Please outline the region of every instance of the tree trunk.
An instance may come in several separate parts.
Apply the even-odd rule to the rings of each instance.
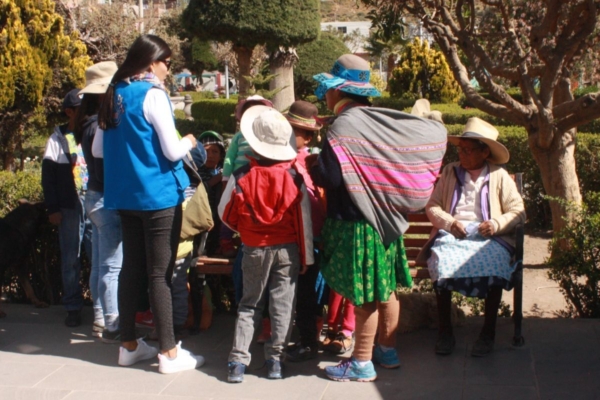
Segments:
[[[282,112],[289,108],[295,100],[294,91],[293,67],[298,58],[295,49],[285,48],[281,48],[274,52],[270,59],[270,73],[276,76],[269,82],[270,91],[280,89],[271,100],[278,111]]]
[[[392,54],[389,54],[387,58],[387,80],[389,83],[391,76],[392,78],[392,73],[395,67],[395,56],[392,52]]]
[[[530,134],[528,139],[531,152],[540,169],[543,185],[547,195],[560,198],[577,204],[581,204],[581,196],[577,174],[574,154],[575,150],[575,129],[564,133],[555,132],[553,141],[549,149],[541,149],[537,144],[537,134]],[[563,207],[555,201],[550,201],[550,205],[552,214],[552,221],[554,232],[557,232],[566,226],[565,218],[571,217]]]
[[[243,77],[247,76],[251,76],[251,60],[253,49],[247,47],[239,46],[233,46],[233,49],[237,56],[238,62],[239,73],[238,80],[238,87],[240,98],[244,98],[248,96],[248,92],[250,87],[250,84],[246,78]]]

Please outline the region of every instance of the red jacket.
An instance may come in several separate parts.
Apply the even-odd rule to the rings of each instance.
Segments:
[[[232,229],[240,233],[242,242],[248,246],[261,247],[282,244],[297,243],[300,250],[302,265],[310,265],[314,264],[312,227],[310,203],[302,177],[294,167],[294,162],[280,162],[269,165],[262,165],[252,158],[249,164],[235,171],[228,183],[219,203],[219,214],[223,222]]]

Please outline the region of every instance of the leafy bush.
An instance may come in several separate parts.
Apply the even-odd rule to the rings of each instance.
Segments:
[[[405,111],[410,112],[411,107],[414,105],[415,101],[414,99],[387,97],[383,97],[373,98],[372,101],[373,106],[378,107],[393,109],[401,111]]]
[[[214,130],[220,133],[236,133],[236,122],[234,116],[235,107],[237,103],[237,100],[215,99],[213,100],[202,100],[192,104],[191,111],[195,121],[201,128],[200,132],[207,130]]]
[[[600,192],[588,194],[587,202],[580,207],[566,204],[560,199],[556,199],[576,215],[564,229],[556,234],[550,244],[552,256],[546,263],[550,268],[548,274],[549,278],[558,282],[568,304],[567,313],[571,316],[577,316],[583,318],[600,318],[600,234]]]
[[[460,98],[461,90],[453,76],[443,54],[439,51],[429,47],[429,43],[416,38],[413,42],[405,46],[401,53],[399,66],[392,71],[392,76],[389,82],[389,89],[391,97],[417,99],[422,97],[433,101],[456,102]]]
[[[0,217],[3,217],[18,205],[18,200],[23,198],[32,202],[44,200],[41,187],[41,175],[39,170],[27,170],[14,172],[6,171],[0,171]]]

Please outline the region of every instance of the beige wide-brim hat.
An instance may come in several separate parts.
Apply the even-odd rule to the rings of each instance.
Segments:
[[[467,122],[461,136],[448,136],[448,141],[454,145],[457,145],[461,139],[470,139],[479,140],[487,145],[490,150],[490,155],[487,160],[494,164],[504,164],[508,162],[510,158],[510,154],[506,147],[497,141],[499,133],[497,129],[487,122],[476,117],[472,117]]]
[[[85,70],[86,86],[78,94],[101,94],[105,93],[112,80],[113,75],[117,72],[118,68],[117,64],[112,61],[105,61],[93,65]]]
[[[430,102],[426,99],[418,99],[415,103],[411,110],[411,114],[420,117],[427,119],[430,119],[443,124],[442,115],[440,111],[435,110],[431,112],[430,106]]]
[[[252,149],[261,156],[271,160],[284,161],[291,160],[295,158],[297,154],[290,141],[293,136],[293,129],[286,117],[273,108],[260,105],[252,107],[244,112],[240,124],[242,134]]]

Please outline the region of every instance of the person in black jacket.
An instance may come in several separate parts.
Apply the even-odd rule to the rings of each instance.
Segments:
[[[68,313],[65,324],[70,327],[80,326],[81,322],[81,310],[83,306],[83,297],[80,283],[81,273],[81,265],[80,261],[81,245],[85,237],[86,253],[91,255],[91,226],[85,215],[83,208],[83,201],[88,181],[86,164],[80,146],[77,145],[72,132],[75,120],[76,112],[81,102],[79,95],[79,89],[72,89],[63,100],[63,111],[69,119],[68,123],[56,127],[47,142],[42,164],[42,185],[49,221],[58,227],[61,258],[61,268],[63,284],[63,292],[62,301]]]

